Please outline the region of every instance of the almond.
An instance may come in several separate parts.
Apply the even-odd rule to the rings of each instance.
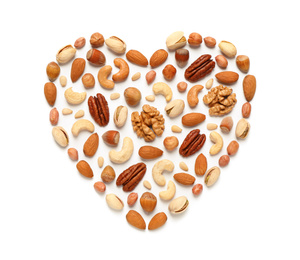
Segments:
[[[206,118],[207,117],[203,114],[199,113],[188,113],[182,117],[182,124],[185,126],[189,126],[189,127],[197,125],[204,121]]]
[[[243,81],[243,89],[246,100],[249,102],[253,99],[256,89],[256,80],[255,76],[251,75],[246,75]]]
[[[160,49],[153,53],[153,54],[150,59],[150,63],[151,67],[153,67],[154,68],[159,66],[165,62],[168,56],[168,52],[163,49]]]
[[[79,172],[84,176],[88,178],[92,178],[93,176],[93,172],[90,166],[86,161],[82,160],[78,162],[76,166]]]
[[[196,180],[195,177],[189,174],[185,173],[176,173],[178,174],[174,174],[174,176],[173,176],[176,181],[183,185],[192,185],[195,181]]]
[[[160,212],[153,216],[148,225],[148,230],[154,230],[162,226],[166,223],[167,219],[167,215],[163,212]]]
[[[86,62],[85,61],[83,58],[77,58],[73,61],[71,69],[71,74],[70,76],[73,83],[77,81],[83,73],[84,71]]]
[[[164,152],[160,149],[156,147],[150,146],[142,146],[139,150],[138,155],[144,159],[154,159],[160,157],[163,153]]]
[[[99,142],[99,137],[97,133],[95,133],[91,135],[90,136],[86,141],[83,147],[83,151],[86,156],[91,157],[95,154],[98,148]]]
[[[142,66],[146,66],[148,65],[148,61],[146,57],[143,54],[136,50],[129,50],[126,54],[126,56],[127,60],[137,65]]]
[[[195,161],[195,174],[198,176],[203,176],[205,173],[207,169],[207,160],[205,156],[201,153],[200,156],[199,154]]]
[[[56,100],[57,93],[57,89],[54,83],[50,82],[47,82],[44,86],[44,94],[47,101],[50,106],[53,106]]]
[[[225,72],[220,72],[215,75],[215,76],[220,83],[227,84],[232,84],[236,82],[239,78],[239,74],[235,72],[231,71],[223,71]]]
[[[120,136],[120,133],[118,131],[114,130],[110,130],[106,132],[102,135],[102,137],[103,141],[108,145],[112,146],[116,146],[118,144]]]
[[[146,229],[146,225],[145,221],[141,215],[136,211],[135,210],[131,210],[127,213],[126,218],[128,223],[133,226],[139,229]]]

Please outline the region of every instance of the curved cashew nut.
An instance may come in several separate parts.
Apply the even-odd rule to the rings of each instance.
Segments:
[[[198,103],[199,101],[198,96],[199,92],[203,89],[203,86],[201,85],[196,85],[194,86],[188,91],[187,98],[188,103],[190,107],[195,107]]]
[[[172,98],[172,94],[173,96],[172,90],[166,83],[162,82],[158,82],[154,84],[152,89],[155,95],[156,95],[160,94],[164,96],[167,102],[169,102]]]
[[[173,181],[170,180],[168,183],[167,188],[167,190],[159,192],[159,197],[163,200],[171,200],[174,196],[176,191],[176,187]]]
[[[72,91],[74,90],[70,86],[64,93],[64,95],[66,99],[69,104],[76,105],[80,104],[85,100],[86,96],[86,92],[81,92],[81,93]]]
[[[124,163],[129,160],[133,153],[134,145],[132,140],[130,137],[126,137],[123,139],[123,143],[122,148],[120,151],[112,150],[109,152],[109,156],[110,160],[114,163],[120,164]]]
[[[113,89],[115,84],[113,81],[108,79],[108,77],[110,74],[112,70],[112,67],[110,65],[106,65],[99,70],[98,75],[98,80],[101,86],[106,89]]]
[[[120,58],[115,58],[114,61],[115,66],[119,68],[120,68],[119,72],[118,72],[112,76],[113,81],[116,82],[121,82],[125,80],[128,77],[129,73],[129,67],[127,63],[124,59]]]
[[[93,123],[90,121],[86,119],[78,119],[73,125],[71,130],[72,134],[76,137],[78,136],[80,132],[86,130],[92,133],[92,131],[93,133],[95,128]]]
[[[221,135],[215,131],[214,131],[210,133],[210,140],[214,143],[215,143],[210,149],[209,153],[212,155],[215,155],[220,152],[223,146],[223,139]]]
[[[164,186],[166,182],[165,178],[162,174],[164,170],[171,172],[174,170],[174,165],[172,161],[166,159],[162,159],[164,160],[161,160],[156,163],[155,164],[152,169],[152,175],[155,182],[160,186]]]

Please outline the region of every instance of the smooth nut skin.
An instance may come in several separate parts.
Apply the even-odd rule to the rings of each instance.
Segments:
[[[168,207],[169,211],[173,214],[180,214],[186,211],[188,207],[189,203],[189,202],[186,196],[181,196],[176,198],[171,201]]]
[[[243,118],[239,120],[237,124],[235,133],[237,138],[244,139],[248,136],[250,128],[250,123],[244,118]]]
[[[239,148],[239,143],[236,141],[234,140],[230,142],[227,148],[227,152],[229,156],[232,156],[236,154]]]
[[[169,81],[173,79],[175,77],[177,69],[176,71],[176,69],[173,65],[169,64],[167,65],[166,65],[162,72],[165,79]]]
[[[122,106],[122,105],[117,107],[114,113],[113,120],[114,118],[114,122],[116,126],[116,127],[120,128],[124,126],[126,122],[128,113],[128,108],[126,106]]]
[[[166,105],[165,110],[168,116],[172,118],[179,116],[183,111],[185,107],[185,104],[183,100],[180,99],[176,99],[170,102]]]
[[[85,88],[90,89],[88,88],[93,88],[95,85],[95,80],[94,76],[90,73],[87,73],[83,75],[82,78],[82,82]]]
[[[166,137],[163,142],[163,143],[165,147],[168,151],[172,151],[179,145],[179,141],[178,141],[177,137],[173,136],[168,136],[170,137]]]
[[[200,45],[202,42],[202,36],[198,33],[193,32],[193,33],[190,34],[188,40],[189,45],[195,47],[201,46]]]
[[[60,66],[55,62],[51,62],[47,65],[46,70],[46,72],[48,77],[50,81],[55,81],[58,77],[60,73]]]
[[[202,193],[203,189],[203,185],[201,184],[196,184],[192,189],[192,193],[195,195],[200,195]]]
[[[74,46],[76,49],[79,49],[85,46],[86,42],[86,39],[84,37],[80,37],[75,41]]]
[[[205,183],[207,187],[209,187],[216,183],[219,178],[220,174],[220,172],[221,172],[219,167],[215,166],[211,168],[206,172],[204,179],[204,183]]]
[[[101,174],[101,178],[104,182],[108,183],[112,182],[115,178],[116,175],[114,169],[109,165],[107,165],[103,170]]]
[[[68,150],[68,154],[71,160],[76,161],[78,160],[78,153],[77,149],[73,148],[69,148]]]
[[[129,207],[130,205],[130,207],[134,205],[136,202],[138,198],[138,193],[133,192],[129,194],[127,198],[127,203]]]
[[[157,203],[157,199],[156,196],[149,192],[144,192],[146,193],[143,193],[140,199],[140,203],[142,207],[144,210],[145,211],[149,213],[153,211],[155,208]]]
[[[137,106],[139,103],[141,99],[141,93],[137,88],[133,87],[130,87],[126,89],[125,88],[124,95],[126,103],[130,106]]]
[[[87,53],[86,55],[86,59],[93,65],[98,66],[103,66],[105,64],[106,60],[106,58],[104,54],[100,51],[96,49],[90,49]]]
[[[249,118],[251,113],[251,104],[248,102],[247,102],[243,104],[242,109],[242,116],[245,118]]]
[[[93,33],[90,38],[90,43],[93,48],[95,48],[103,46],[104,42],[104,38],[103,35],[98,32],[94,33]]]
[[[220,167],[224,167],[228,165],[230,161],[230,157],[227,155],[222,155],[219,159],[219,165]]]
[[[189,59],[189,51],[186,49],[177,49],[175,53],[175,58],[176,62],[179,67],[184,67],[187,63]]]
[[[231,116],[226,116],[228,117],[223,118],[220,125],[220,128],[223,133],[229,133],[231,130],[233,126],[233,120]]]
[[[67,146],[69,142],[69,138],[67,133],[65,129],[59,126],[55,126],[54,128],[53,126],[52,133],[53,137],[57,144],[61,146],[61,147],[65,147]]]
[[[44,94],[47,101],[50,106],[53,106],[56,100],[57,94],[57,89],[54,83],[50,82],[46,82],[48,83],[45,83],[44,88]]]
[[[145,77],[147,82],[147,84],[151,84],[154,80],[156,76],[156,72],[153,70],[152,70],[148,72]]]
[[[216,43],[216,40],[212,37],[205,37],[204,40],[205,45],[210,48],[211,48],[215,47]]]
[[[250,65],[250,60],[248,56],[244,55],[238,55],[236,58],[236,64],[237,66],[242,72],[247,73],[249,71]]]
[[[225,56],[221,55],[217,55],[215,58],[217,64],[220,68],[225,69],[226,69],[228,65],[228,61]]]
[[[177,84],[177,88],[179,92],[185,92],[187,88],[188,84],[187,83],[182,81],[183,82],[180,82]]]
[[[117,73],[113,74],[112,78],[114,82],[121,82],[125,80],[128,77],[129,73],[129,68],[128,64],[124,59],[120,58],[115,58],[114,61],[115,66],[119,68],[120,69]]]
[[[106,188],[106,186],[103,182],[99,181],[97,182],[95,182],[94,185],[94,189],[97,191],[102,193],[105,192]]]
[[[218,45],[218,46],[223,54],[227,57],[230,58],[234,58],[237,53],[237,49],[236,48],[231,42],[225,41],[221,41]]]
[[[52,108],[54,109],[51,109],[49,119],[52,126],[57,125],[59,118],[59,113],[57,109],[56,108]]]

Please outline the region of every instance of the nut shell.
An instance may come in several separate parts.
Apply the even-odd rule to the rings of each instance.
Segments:
[[[142,96],[140,91],[136,88],[134,87],[130,87],[126,89],[125,88],[124,95],[126,103],[130,106],[136,106],[138,105],[140,101]]]
[[[66,45],[59,50],[56,55],[56,59],[59,64],[64,64],[68,62],[73,59],[76,53],[76,49],[71,45]]]
[[[107,205],[111,208],[115,210],[122,210],[124,206],[124,204],[122,200],[117,196],[116,195],[111,193],[106,195],[106,199]]]
[[[244,139],[248,136],[250,128],[250,123],[245,119],[243,118],[239,120],[237,124],[235,133],[237,138]]]
[[[50,81],[55,81],[58,77],[60,73],[60,66],[55,62],[51,62],[47,65],[46,70],[46,72],[48,77]]]
[[[148,213],[152,212],[155,208],[157,203],[157,198],[153,194],[149,192],[144,192],[146,193],[143,193],[140,199],[140,202],[142,209]]]
[[[101,178],[104,182],[108,183],[112,182],[115,178],[116,175],[114,169],[109,165],[107,165],[103,170],[101,174]]]
[[[249,71],[250,65],[250,60],[248,56],[244,55],[238,55],[236,58],[236,64],[237,66],[242,72],[247,73]]]
[[[173,199],[170,203],[168,207],[169,211],[173,214],[180,214],[186,211],[188,207],[189,203],[188,198],[184,196],[180,196],[180,197]]]
[[[215,166],[211,168],[210,168],[207,172],[204,178],[204,181],[207,187],[209,187],[216,183],[220,175],[220,168],[216,166]]]
[[[65,129],[63,127],[57,126],[52,128],[52,135],[57,144],[58,144],[62,147],[66,147],[67,146],[69,142],[69,138],[67,133]]]

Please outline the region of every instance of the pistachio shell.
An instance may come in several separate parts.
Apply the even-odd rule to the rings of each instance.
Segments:
[[[124,54],[126,50],[126,45],[124,41],[119,38],[115,36],[111,36],[111,37],[105,40],[105,42],[108,48],[112,50],[114,52],[118,54]]]
[[[56,57],[57,62],[61,64],[64,64],[68,62],[75,57],[76,49],[71,45],[67,45],[63,47],[57,52]]]
[[[52,129],[52,134],[54,139],[57,143],[58,144],[62,147],[66,147],[67,146],[69,142],[69,138],[67,133],[65,129],[59,126],[57,126]]]
[[[204,181],[206,185],[207,186],[209,187],[213,185],[218,179],[220,175],[220,168],[216,166],[215,166],[211,168],[207,171],[207,172],[205,176]]]
[[[109,207],[115,210],[122,210],[124,206],[124,204],[122,200],[114,194],[110,193],[112,194],[107,194],[106,197],[106,201]]]
[[[218,46],[219,46],[220,49],[223,54],[229,58],[234,58],[237,53],[237,49],[236,48],[231,42],[225,41],[221,41]]]
[[[184,46],[185,46],[186,42],[186,39],[184,35],[184,32],[180,31],[177,31],[168,36],[166,42],[167,48],[170,50],[175,50]]]
[[[188,199],[184,196],[181,196],[171,201],[168,208],[171,213],[174,214],[180,214],[184,212],[187,208],[189,204],[189,203]]]
[[[236,127],[236,137],[238,138],[245,139],[247,136],[249,132],[250,128],[250,123],[245,119],[243,118],[239,120]]]

